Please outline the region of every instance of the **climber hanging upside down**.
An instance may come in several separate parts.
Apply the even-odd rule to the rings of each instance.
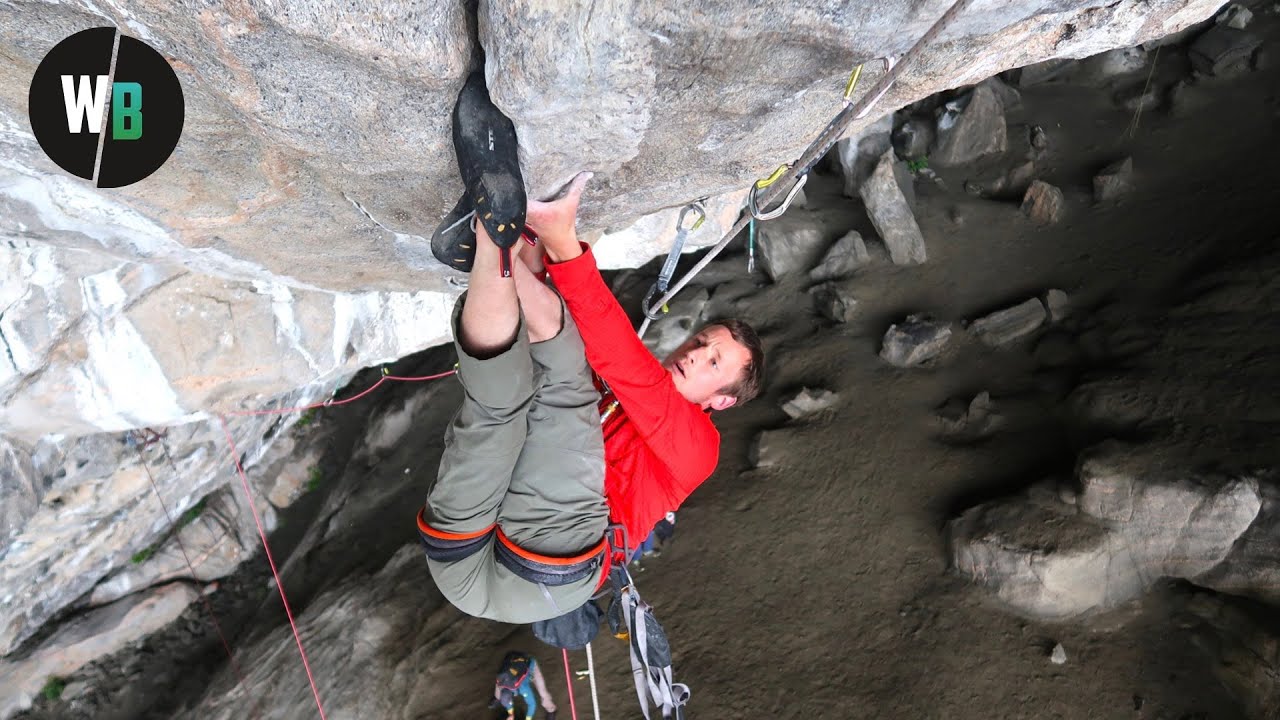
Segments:
[[[762,386],[763,356],[757,334],[744,322],[729,320],[705,326],[661,363],[649,353],[602,279],[589,246],[578,241],[574,219],[589,173],[578,174],[561,198],[550,202],[526,201],[515,155],[515,129],[491,104],[478,73],[465,86],[454,114],[454,140],[467,192],[433,239],[433,250],[443,262],[470,271],[469,290],[458,301],[452,318],[464,402],[449,427],[439,472],[417,521],[433,578],[446,598],[469,615],[523,624],[559,617],[582,607],[603,584],[612,563],[622,558],[619,525],[635,543],[710,476],[718,462],[719,436],[709,414],[751,400]],[[474,236],[457,220],[476,209]],[[526,224],[537,245],[520,242]],[[540,279],[545,269],[556,289]]]

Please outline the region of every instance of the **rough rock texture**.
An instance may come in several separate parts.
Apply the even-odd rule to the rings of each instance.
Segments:
[[[56,614],[73,603],[118,568],[136,568],[130,559],[171,535],[180,519],[201,500],[233,479],[231,461],[221,427],[214,420],[169,427],[166,436],[141,450],[123,434],[96,434],[60,442],[53,436],[29,445],[10,438],[4,445],[10,460],[22,473],[0,473],[1,494],[21,500],[4,506],[8,525],[0,567],[0,654],[7,654]],[[246,466],[255,464],[275,435],[292,424],[273,417],[232,419],[230,426]],[[263,496],[255,499],[261,513],[270,509]],[[261,485],[260,478],[250,475],[254,485]]]
[[[177,520],[180,527],[174,535],[160,543],[153,552],[142,551],[131,558],[131,563],[97,584],[87,599],[90,605],[105,604],[147,587],[180,578],[207,581],[228,575],[247,557],[256,552],[259,542],[249,508],[240,495],[228,486],[202,501]]]
[[[839,399],[838,394],[825,390],[820,389],[815,391],[805,387],[796,396],[782,405],[782,410],[793,420],[798,419],[824,411],[834,405]]]
[[[1256,546],[1238,542],[1256,525],[1263,531],[1274,531],[1277,519],[1264,513],[1263,489],[1254,477],[1216,477],[1196,475],[1146,448],[1131,448],[1109,441],[1088,451],[1078,467],[1079,492],[1036,487],[1021,496],[974,507],[949,524],[952,560],[957,571],[991,588],[1004,603],[1024,614],[1038,618],[1059,619],[1112,608],[1137,597],[1162,577],[1184,578],[1215,589],[1229,566],[1252,566],[1275,558],[1256,555]],[[1252,578],[1236,577],[1232,588],[1272,595],[1280,590],[1273,575]]]
[[[1057,665],[1062,665],[1066,663],[1068,658],[1064,648],[1060,643],[1054,644],[1054,646],[1050,654],[1050,661]]]
[[[321,448],[299,448],[291,437],[283,437],[273,443],[269,451],[260,462],[261,476],[264,480],[264,490],[269,503],[278,508],[288,507],[305,490],[319,461],[321,453]]]
[[[1065,291],[1058,289],[1049,289],[1043,299],[1044,307],[1048,310],[1049,321],[1055,323],[1061,321],[1069,315],[1071,310],[1071,305],[1069,296]]]
[[[870,261],[870,256],[860,233],[856,231],[850,231],[840,238],[827,252],[817,267],[813,268],[808,275],[812,281],[824,281],[846,277],[859,267]]]
[[[1007,190],[1012,193],[1023,194],[1030,185],[1035,179],[1036,168],[1034,161],[1029,160],[1013,167],[1005,177]]]
[[[910,117],[901,123],[892,133],[892,144],[896,154],[901,158],[908,160],[915,160],[926,156],[934,140],[935,134],[934,124],[921,118]]]
[[[893,129],[893,114],[889,113],[862,129],[856,136],[840,140],[837,144],[835,150],[844,178],[844,194],[850,197],[857,197],[859,188],[876,168],[880,158],[893,145],[890,136]]]
[[[1013,72],[1016,79],[1016,84],[1020,87],[1029,87],[1057,80],[1067,75],[1074,69],[1074,65],[1071,61],[1064,59],[1050,59],[1023,67]]]
[[[471,18],[466,4],[381,1],[360,5],[307,2],[0,2],[0,292],[0,452],[5,462],[0,477],[0,653],[6,653],[140,552],[173,532],[122,432],[131,428],[168,426],[168,462],[154,445],[146,453],[161,495],[176,518],[230,480],[225,448],[209,412],[316,401],[347,381],[354,372],[447,340],[449,310],[466,279],[436,266],[425,240],[459,192],[447,117],[479,39],[489,57],[488,80],[494,99],[515,121],[530,193],[546,198],[580,168],[595,170],[579,227],[610,265],[640,263],[633,223],[657,213],[640,234],[670,238],[680,206],[706,196],[712,220],[690,239],[695,246],[714,243],[750,181],[793,159],[839,107],[839,96],[851,65],[904,52],[950,2],[707,7],[691,14],[683,4],[561,3],[554,6],[485,1]],[[59,171],[39,150],[25,114],[29,81],[42,55],[75,30],[115,24],[169,57],[184,89],[187,110],[182,140],[164,168],[134,187],[100,191]],[[1140,6],[1076,0],[1051,6],[976,7],[951,26],[877,106],[881,115],[939,91],[1045,58],[1084,56],[1166,35],[1207,17],[1218,3],[1205,0],[1161,0]],[[232,429],[250,472],[292,418],[232,419]],[[869,63],[864,89],[883,71]],[[271,498],[280,503],[293,494],[288,484]],[[665,252],[660,238],[643,255]]]
[[[171,622],[191,603],[197,599],[199,593],[190,585],[175,583],[141,594],[137,594],[91,612],[62,627],[24,659],[12,662],[0,662],[0,717],[8,717],[16,711],[30,707],[32,698],[40,692],[49,678],[66,676],[93,660],[116,651],[131,642],[142,638]]]
[[[233,280],[171,265],[123,260],[106,255],[27,241],[15,248],[0,245],[0,262],[8,268],[3,298],[9,309],[0,324],[13,360],[0,371],[0,392],[5,398],[0,428],[30,439],[49,433],[81,434],[187,421],[203,416],[200,410],[231,410],[242,402],[253,407],[284,391],[309,385],[330,389],[344,382],[359,368],[399,357],[450,337],[442,326],[423,337],[426,318],[448,317],[453,297],[443,291],[340,293],[294,287],[269,278]],[[146,234],[130,234],[135,243],[146,241]]]
[[[1119,198],[1133,189],[1133,166],[1131,158],[1126,157],[1102,169],[1093,179],[1094,199],[1098,202],[1106,202]]]
[[[1265,718],[1273,716],[1280,703],[1280,635],[1275,626],[1273,617],[1240,607],[1230,599],[1201,592],[1184,599],[1174,619],[1179,635],[1185,633],[1190,642],[1185,644],[1204,656],[1211,673],[1241,705],[1247,717]]]
[[[1087,77],[1096,81],[1105,81],[1116,77],[1134,73],[1145,68],[1147,61],[1147,53],[1142,47],[1130,47],[1128,48],[1118,48],[1098,55],[1081,62],[1080,71]]]
[[[832,240],[833,230],[830,224],[805,212],[788,214],[776,219],[760,223],[756,247],[757,257],[761,267],[775,283],[787,276],[807,271],[817,263]]]
[[[788,445],[789,432],[785,430],[766,430],[757,434],[748,450],[748,460],[755,468],[763,468],[776,466],[782,464],[785,459],[785,451]]]
[[[1032,221],[1038,224],[1045,225],[1056,223],[1061,219],[1065,201],[1062,191],[1056,187],[1037,179],[1031,183],[1024,196],[1021,209]]]
[[[736,191],[795,156],[838,109],[844,80],[852,64],[904,52],[949,3],[862,5],[832,2],[752,8],[727,5],[689,14],[681,4],[563,3],[551,8],[504,2],[483,2],[475,19],[458,3],[409,4],[389,0],[355,7],[292,0],[270,4],[9,2],[0,6],[0,42],[8,58],[0,75],[0,237],[13,243],[2,260],[10,269],[0,304],[10,308],[0,323],[13,358],[0,380],[0,430],[88,432],[174,422],[211,407],[320,382],[440,342],[447,337],[447,307],[460,289],[433,263],[423,240],[459,193],[447,119],[478,39],[487,53],[491,94],[517,125],[528,185],[535,196],[547,196],[581,168],[598,173],[583,209],[583,231],[621,230],[647,214]],[[26,123],[27,84],[41,56],[73,30],[115,23],[170,57],[187,96],[184,135],[172,159],[150,179],[121,190],[98,191],[61,173],[42,155]],[[1097,2],[973,9],[952,26],[912,71],[878,103],[878,116],[940,90],[1052,57],[1080,57],[1166,35],[1208,16],[1218,4],[1207,0],[1165,0],[1141,7]],[[104,368],[106,355],[129,358],[128,373]],[[191,345],[185,354],[166,349],[180,330]],[[882,72],[873,62],[863,74],[864,89]],[[175,328],[178,312],[192,324]]]
[[[895,264],[918,264],[928,260],[924,239],[907,200],[899,184],[896,170],[900,165],[891,149],[884,152],[870,177],[858,188],[871,220]]]
[[[986,157],[1003,153],[1007,147],[1007,132],[1002,101],[991,86],[982,84],[966,95],[946,103],[938,119],[936,138],[930,156],[931,162],[944,167],[961,165]]]
[[[814,287],[810,291],[816,308],[822,316],[836,323],[845,323],[852,319],[857,307],[857,299],[850,291],[842,285],[837,283],[825,283]]]
[[[880,357],[891,364],[900,367],[908,367],[920,364],[940,355],[946,348],[952,334],[951,324],[911,315],[903,323],[891,325],[884,337]]]
[[[606,269],[617,269],[639,267],[653,258],[668,254],[678,231],[677,225],[683,206],[659,211],[645,216],[625,228],[607,232],[593,247],[599,266]],[[736,221],[746,202],[747,190],[739,190],[705,200],[706,219],[700,227],[686,234],[685,251],[689,252],[715,244]],[[693,222],[688,215],[686,226]]]
[[[992,313],[974,321],[970,328],[981,341],[993,347],[1000,347],[1016,341],[1035,331],[1043,324],[1047,316],[1044,304],[1038,299],[1032,298],[1018,305]]]
[[[421,717],[423,708],[445,707],[444,698],[476,663],[468,652],[455,656],[452,649],[495,645],[511,633],[511,626],[469,618],[445,602],[435,589],[417,544],[403,547],[378,573],[353,577],[316,598],[298,622],[314,675],[329,681],[323,688],[324,709],[331,720],[381,719],[412,720]],[[173,716],[185,720],[230,720],[248,717],[254,705],[261,720],[289,720],[316,714],[310,688],[298,666],[296,649],[287,624],[237,652],[245,675],[243,687],[232,672],[223,673],[202,698],[194,698],[186,710]]]
[[[1259,38],[1246,31],[1235,28],[1225,23],[1215,25],[1194,41],[1189,49],[1189,56],[1194,67],[1201,72],[1212,75],[1222,75],[1240,71],[1247,67],[1251,57],[1262,42]]]
[[[1005,422],[1004,416],[1000,415],[987,390],[975,395],[968,403],[955,399],[948,402],[936,413],[935,420],[943,436],[951,441],[970,442],[987,437],[1001,428]]]

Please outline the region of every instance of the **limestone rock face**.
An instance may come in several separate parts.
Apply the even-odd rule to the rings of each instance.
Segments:
[[[47,3],[21,0],[0,4],[0,42],[8,58],[0,72],[0,211],[4,356],[0,358],[0,432],[79,434],[177,422],[228,403],[278,394],[407,354],[448,338],[448,308],[463,279],[433,263],[425,240],[460,192],[448,123],[453,102],[478,50],[483,49],[491,95],[517,125],[527,186],[535,197],[547,197],[580,169],[597,172],[583,208],[581,230],[599,239],[601,253],[635,265],[648,258],[610,248],[610,236],[646,216],[702,198],[742,192],[751,181],[794,159],[839,108],[844,81],[854,64],[904,53],[950,2],[850,4],[834,0],[764,7],[730,3],[691,14],[682,3],[567,2],[551,6],[500,1],[481,3],[474,17],[459,3],[385,0],[353,6],[303,0],[214,5],[192,2]],[[27,121],[29,81],[45,52],[77,29],[115,24],[169,58],[185,90],[184,134],[172,158],[155,175],[125,189],[99,190],[60,171],[41,153]],[[960,17],[909,72],[849,135],[906,103],[1013,68],[1056,57],[1080,57],[1157,38],[1206,18],[1217,8],[1210,0],[1163,0],[1140,7],[1079,0],[1052,5],[979,6]],[[868,62],[861,83],[865,90],[884,69]],[[692,241],[705,247],[720,239],[709,227]]]
[[[836,112],[850,67],[865,62],[861,93],[884,72],[877,58],[901,56],[951,2],[721,4],[691,13],[683,2],[480,3],[473,17],[467,3],[381,0],[360,4],[291,0],[228,3],[12,0],[0,4],[0,405],[0,652],[7,655],[48,621],[175,530],[154,494],[178,517],[233,479],[216,412],[314,402],[348,381],[353,373],[449,340],[450,309],[467,278],[434,263],[426,239],[460,193],[448,121],[454,99],[481,48],[493,99],[517,125],[526,183],[533,197],[548,197],[578,170],[594,170],[578,228],[608,268],[638,265],[669,249],[680,207],[707,197],[708,223],[690,236],[690,247],[712,245],[736,216],[749,183],[796,157]],[[151,177],[126,188],[101,190],[58,169],[41,151],[26,116],[30,80],[44,53],[73,32],[106,24],[145,41],[169,59],[183,87],[186,107],[183,135],[171,159]],[[941,90],[965,86],[1004,70],[1053,58],[1082,57],[1168,35],[1210,16],[1220,0],[1157,0],[1144,4],[1068,0],[1054,4],[977,5],[941,35],[850,136],[885,114]],[[231,430],[258,492],[285,503],[297,487],[254,476],[256,463],[294,418],[231,418]],[[416,625],[420,608],[335,629],[358,647]],[[167,427],[165,446],[129,447],[126,431]],[[394,682],[416,684],[420,666],[409,651]],[[387,597],[417,598],[389,583]]]
[[[316,678],[325,678],[323,703],[330,718],[380,718],[404,720],[420,717],[423,707],[440,707],[475,660],[460,656],[450,647],[492,647],[511,634],[511,626],[470,618],[446,603],[433,586],[419,546],[404,546],[381,570],[370,576],[354,577],[319,596],[299,619],[299,630],[306,643],[310,663]],[[286,624],[240,651],[245,675],[243,685],[231,672],[219,677],[203,698],[193,698],[186,710],[173,716],[180,719],[227,720],[246,717],[246,709],[256,703],[259,718],[281,720],[316,711],[306,678],[299,684],[296,664],[278,660],[297,650]]]
[[[96,434],[60,442],[53,436],[30,445],[11,439],[5,443],[6,461],[23,470],[22,474],[0,473],[0,496],[17,498],[17,503],[5,503],[6,532],[0,570],[0,654],[8,654],[58,612],[74,603],[118,569],[122,569],[99,592],[98,603],[176,577],[191,576],[179,551],[164,541],[176,533],[209,551],[205,557],[191,557],[202,580],[226,573],[257,545],[257,536],[243,527],[253,522],[237,500],[210,498],[209,507],[185,527],[179,527],[185,515],[203,499],[233,480],[231,459],[221,427],[216,420],[169,427],[165,436],[148,445],[122,434]],[[246,465],[254,465],[276,435],[292,423],[275,424],[277,417],[230,419],[230,429]],[[267,483],[250,472],[260,514],[270,507],[257,486]]]
[[[198,595],[196,590],[182,583],[174,583],[143,593],[137,594],[108,606],[97,609],[69,623],[48,639],[28,657],[16,662],[0,662],[0,716],[9,717],[13,712],[30,706],[32,698],[38,694],[49,678],[69,675],[94,659],[114,652],[172,622]]]

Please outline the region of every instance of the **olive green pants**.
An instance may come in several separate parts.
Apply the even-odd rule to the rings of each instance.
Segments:
[[[561,333],[549,340],[531,345],[522,322],[512,347],[495,357],[479,360],[467,354],[455,340],[464,399],[446,434],[445,447],[436,480],[429,493],[425,520],[437,530],[459,534],[477,532],[496,523],[510,539],[526,551],[553,556],[572,556],[600,542],[609,523],[604,494],[605,457],[597,407],[598,398],[580,334],[566,310]],[[492,534],[482,549],[453,563],[428,560],[431,574],[444,596],[462,611],[473,616],[513,623],[530,623],[563,615],[589,601],[605,569],[565,586],[548,586],[524,580],[496,561],[493,545],[498,539]],[[455,339],[465,294],[455,305],[453,317]]]

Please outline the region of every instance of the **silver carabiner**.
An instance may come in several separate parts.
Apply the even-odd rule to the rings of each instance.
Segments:
[[[700,200],[683,207],[678,217],[677,226],[677,231],[685,229],[685,217],[691,211],[698,213],[698,218],[693,225],[688,228],[689,232],[697,229],[702,225],[706,218],[706,212],[701,200]]]
[[[757,193],[760,188],[754,184],[749,192],[748,203],[748,208],[753,218],[763,221],[769,220],[779,217],[787,210],[797,194],[807,182],[808,174],[800,176],[781,204],[776,208],[766,213],[760,212],[757,203]]]

